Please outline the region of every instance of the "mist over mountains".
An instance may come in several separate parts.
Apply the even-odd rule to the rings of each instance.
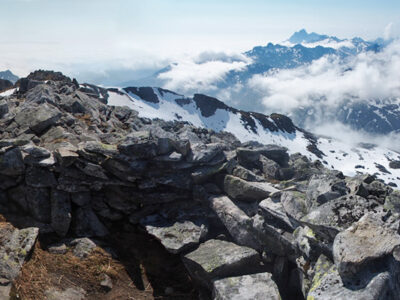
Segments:
[[[187,95],[203,93],[213,96],[233,106],[246,110],[267,113],[282,113],[290,116],[297,125],[312,130],[326,128],[322,133],[328,135],[332,131],[327,124],[336,124],[363,134],[367,140],[375,140],[377,135],[397,134],[400,128],[400,76],[398,72],[400,61],[400,43],[394,39],[378,39],[374,41],[366,41],[361,38],[344,39],[315,33],[309,33],[304,29],[295,33],[287,40],[279,44],[268,43],[264,46],[257,46],[247,52],[235,54],[207,52],[196,57],[171,64],[148,77],[130,82],[124,82],[122,86],[160,86]]]

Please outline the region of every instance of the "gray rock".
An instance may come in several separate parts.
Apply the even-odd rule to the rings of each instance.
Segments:
[[[375,262],[383,259],[392,253],[396,246],[400,245],[400,236],[398,233],[398,221],[394,224],[388,224],[382,221],[382,214],[368,213],[350,227],[338,234],[334,240],[333,249],[333,254],[335,263],[342,278],[351,278],[355,276],[360,272],[373,265]]]
[[[35,159],[42,159],[50,157],[51,154],[50,151],[45,148],[32,145],[27,145],[23,147],[22,146],[22,151],[26,153],[27,155],[24,159],[26,162],[27,158],[30,160],[30,158]]]
[[[248,300],[246,299],[262,300],[266,299],[277,300],[281,299],[278,288],[274,281],[272,279],[270,273],[258,273],[260,274],[255,274],[236,277],[225,278],[214,282],[213,299],[218,300]]]
[[[37,134],[40,134],[47,129],[52,126],[54,126],[61,116],[61,112],[57,109],[52,106],[45,104],[41,104],[40,106],[32,107],[28,106],[14,117],[17,124],[23,128],[29,128]]]
[[[105,175],[105,170],[100,166],[96,164],[88,162],[83,165],[78,167],[83,173],[87,175],[105,180],[108,180],[108,178],[106,174]]]
[[[70,245],[74,246],[73,253],[76,257],[83,259],[90,255],[95,248],[97,247],[95,243],[91,240],[88,238],[78,238],[80,239],[75,239],[70,242]]]
[[[261,145],[253,149],[247,148],[237,148],[237,155],[239,163],[247,168],[260,167],[259,159],[260,161],[260,155],[262,155],[269,159],[274,161],[281,166],[286,166],[289,160],[289,156],[286,148],[275,145]]]
[[[0,103],[0,118],[2,118],[9,112],[9,108],[6,100],[1,100]]]
[[[290,232],[286,231],[281,228],[277,227],[269,218],[264,216],[260,214],[256,214],[256,215],[252,217],[253,223],[254,232],[256,232],[257,239],[261,244],[266,251],[274,254],[278,256],[287,256],[291,259],[293,259],[297,249],[297,245],[295,240],[293,236]]]
[[[201,284],[207,287],[211,290],[213,281],[218,278],[222,278],[232,276],[240,276],[258,269],[260,265],[260,258],[258,253],[254,250],[250,248],[236,245],[227,241],[217,240],[210,240],[200,245],[198,249],[184,256],[183,261],[191,276]]]
[[[45,188],[35,188],[27,186],[25,196],[29,214],[30,213],[32,217],[41,222],[46,223],[51,223],[51,207],[49,190]]]
[[[74,232],[77,236],[96,237],[102,237],[108,235],[108,231],[104,225],[100,221],[96,215],[91,208],[87,207],[80,207],[75,211],[74,218],[75,216],[74,225]]]
[[[389,166],[390,168],[395,169],[400,169],[400,161],[398,160],[396,161],[390,161]]]
[[[156,161],[167,162],[178,162],[182,160],[182,154],[176,152],[172,152],[172,153],[159,156],[155,158]]]
[[[27,169],[26,174],[25,180],[27,185],[37,188],[42,188],[55,186],[57,185],[57,181],[54,174],[49,170],[44,168],[36,167],[31,167]]]
[[[214,197],[214,196],[209,198],[210,205],[211,209],[215,212],[230,234],[231,234],[232,238],[237,244],[259,250],[261,249],[261,245],[257,240],[253,232],[252,219],[250,218],[240,209],[226,196]]]
[[[368,212],[378,207],[378,203],[372,200],[368,200],[359,196],[344,196],[330,201],[320,206],[313,210],[307,215],[301,219],[302,223],[310,227],[316,233],[325,239],[333,241],[333,240],[338,232],[348,228],[355,222],[356,222]]]
[[[260,160],[262,167],[263,174],[268,178],[273,179],[278,179],[279,175],[279,172],[280,168],[279,164],[272,160],[265,157],[266,156],[261,155],[260,158]]]
[[[387,196],[386,197],[385,201],[384,206],[386,209],[390,210],[395,213],[400,213],[400,192],[399,190],[395,190]]]
[[[198,163],[211,163],[213,159],[215,159],[219,154],[220,156],[223,154],[224,146],[223,144],[199,144],[201,143],[197,144],[191,145],[191,154],[187,157],[187,161],[189,162]],[[224,160],[224,158],[220,158],[222,159],[217,162],[220,162]]]
[[[347,181],[347,186],[349,189],[351,194],[357,195],[362,197],[367,198],[369,194],[368,190],[367,190],[363,181],[362,182],[362,178],[356,177],[357,178],[353,178]]]
[[[232,198],[236,200],[247,201],[259,201],[268,197],[272,193],[279,191],[270,184],[266,182],[248,182],[236,177],[230,175],[226,175],[224,179],[224,191]]]
[[[60,165],[64,167],[67,167],[73,164],[74,162],[79,156],[77,153],[78,149],[74,146],[69,143],[67,144],[57,148],[55,152],[55,156]]]
[[[118,150],[122,153],[129,156],[134,156],[140,158],[154,158],[157,154],[157,144],[155,140],[151,136],[150,131],[137,131],[139,132],[134,132],[127,136],[124,142],[118,145]]]
[[[345,181],[340,179],[333,175],[329,174],[324,174],[320,175],[315,175],[311,177],[308,187],[307,193],[307,197],[314,203],[318,205],[323,204],[333,199],[338,198],[346,194],[347,192],[346,185]]]
[[[112,280],[107,274],[103,274],[103,279],[100,284],[103,289],[107,292],[111,290],[112,290],[113,286]]]
[[[382,199],[381,202],[383,202],[386,196],[392,192],[393,190],[392,188],[379,181],[375,180],[365,186],[369,194],[377,197]]]
[[[263,181],[263,179],[262,177],[257,175],[251,171],[239,165],[233,169],[232,175],[236,177],[240,178],[247,181],[252,181],[259,182]]]
[[[61,243],[52,245],[48,248],[48,252],[54,254],[63,254],[67,253],[68,249],[65,243]]]
[[[320,300],[329,300],[333,299],[344,300],[352,299],[357,300],[392,300],[397,299],[396,291],[391,291],[390,276],[388,272],[377,273],[361,279],[357,284],[352,284],[344,283],[337,270],[336,266],[331,263],[327,258],[322,256],[318,261],[315,267],[315,274],[312,281],[310,289],[307,296],[307,299]]]
[[[283,191],[280,199],[283,207],[286,213],[292,218],[296,220],[299,220],[307,214],[310,208],[311,204],[309,200],[307,198],[305,194],[297,191],[285,191],[284,193]]]
[[[91,199],[91,195],[90,192],[77,192],[79,193],[74,193],[70,194],[70,198],[73,203],[79,206],[85,206],[89,204]]]
[[[54,230],[59,236],[64,237],[68,232],[70,225],[72,216],[71,205],[69,194],[65,192],[53,189],[51,193],[51,225]]]
[[[16,176],[21,175],[25,172],[25,167],[21,151],[19,148],[15,148],[8,151],[1,156],[0,157],[0,174],[10,176]]]
[[[9,285],[19,274],[25,260],[31,251],[36,241],[39,232],[39,228],[27,228],[19,230],[7,223],[3,223],[0,227],[0,235],[3,241],[0,247],[0,257],[3,257],[0,261],[0,277],[2,280],[2,285]]]
[[[175,254],[180,253],[189,249],[200,243],[201,239],[205,237],[208,231],[208,226],[204,220],[180,220],[173,222],[164,219],[154,215],[141,220],[141,224],[145,227],[147,232],[158,239],[168,252]]]
[[[59,291],[53,288],[50,289],[45,291],[46,300],[58,300],[62,299],[65,300],[82,300],[86,298],[86,293],[82,288],[78,288],[76,287],[74,288],[67,288],[67,289],[63,291]]]
[[[199,168],[196,168],[191,174],[191,176],[195,184],[200,184],[205,182],[211,179],[214,175],[219,173],[226,169],[228,163],[223,164],[219,164],[211,166],[203,166]]]
[[[264,200],[259,203],[259,209],[260,207],[259,213],[263,215],[264,217],[269,223],[274,225],[274,226],[290,232],[292,232],[298,224],[294,222],[289,218],[283,205],[278,199],[272,197]]]

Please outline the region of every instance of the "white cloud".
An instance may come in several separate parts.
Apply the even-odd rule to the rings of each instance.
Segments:
[[[166,81],[163,87],[170,89],[189,94],[200,91],[204,93],[208,91],[214,91],[218,89],[217,85],[224,81],[228,72],[243,70],[250,61],[245,56],[236,54],[232,55],[220,52],[218,53],[206,52],[194,57],[188,57],[179,61],[178,63],[172,65],[170,70],[159,75],[158,78]]]
[[[265,75],[257,75],[249,80],[249,88],[256,89],[262,96],[262,102],[267,110],[274,110],[289,113],[294,109],[304,106],[320,106],[324,108],[335,107],[341,104],[343,100],[350,99],[362,101],[400,97],[400,46],[400,42],[395,41],[382,52],[378,53],[369,52],[363,53],[345,62],[333,57],[326,56],[308,65],[289,70],[283,70],[271,72]]]

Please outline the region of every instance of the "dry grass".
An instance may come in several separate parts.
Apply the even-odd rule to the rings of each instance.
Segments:
[[[89,114],[76,114],[75,117],[79,120],[85,123],[87,126],[91,126],[92,124],[92,116]]]
[[[70,251],[65,254],[52,254],[40,248],[40,244],[37,243],[30,261],[26,262],[19,277],[15,280],[13,289],[14,299],[34,300],[41,299],[46,299],[45,295],[46,289],[55,288],[62,291],[68,288],[83,288],[87,293],[87,299],[153,299],[153,292],[151,286],[147,283],[147,289],[143,291],[136,288],[122,264],[115,260],[107,253],[103,250],[99,248],[95,249],[90,256],[85,259],[80,259],[74,256]],[[103,279],[105,273],[113,280],[113,289],[107,293],[101,288],[100,283]]]

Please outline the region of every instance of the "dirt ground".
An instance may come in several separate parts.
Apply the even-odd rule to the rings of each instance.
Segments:
[[[168,253],[155,239],[138,229],[130,233],[122,233],[114,235],[108,242],[113,248],[104,247],[108,252],[98,246],[86,259],[80,259],[74,256],[70,250],[65,254],[52,254],[45,250],[47,245],[42,241],[37,242],[30,258],[24,265],[20,276],[15,280],[13,288],[13,299],[33,300],[46,299],[45,291],[52,288],[62,291],[68,288],[81,288],[86,291],[86,299],[93,300],[103,299],[108,300],[140,300],[144,299],[183,300],[198,299],[197,293],[179,257]],[[112,279],[113,288],[108,292],[99,284],[104,278],[105,273]],[[117,258],[113,258],[110,253],[115,253]]]

